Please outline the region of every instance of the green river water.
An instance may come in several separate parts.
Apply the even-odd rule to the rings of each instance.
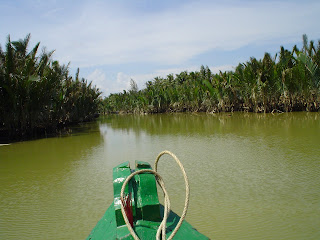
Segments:
[[[132,167],[135,160],[147,161],[153,164],[158,153],[166,149],[175,153],[182,162],[188,175],[191,187],[190,205],[187,215],[187,220],[202,233],[213,239],[320,239],[320,113],[255,114],[236,113],[232,114],[170,114],[139,116],[107,116],[74,129],[70,135],[15,143],[0,146],[0,239],[85,239],[113,200],[112,168],[125,161],[130,161]],[[159,165],[159,171],[165,181],[171,201],[172,209],[179,214],[183,210],[185,188],[182,175],[172,159],[164,156]]]

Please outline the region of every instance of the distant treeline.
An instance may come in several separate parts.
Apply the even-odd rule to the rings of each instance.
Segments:
[[[12,42],[9,35],[6,45],[3,50],[0,45],[0,139],[17,139],[54,132],[63,126],[70,124],[89,120],[93,119],[98,110],[101,105],[100,91],[89,83],[84,79],[79,79],[79,68],[75,77],[70,76],[68,70],[68,66],[59,64],[59,62],[51,59],[53,51],[49,52],[44,50],[37,56],[40,43],[37,43],[29,53],[28,50],[28,45],[30,38],[30,34],[24,39]]]
[[[308,41],[307,36],[303,34],[303,46],[300,50],[295,45],[291,51],[281,47],[279,53],[274,56],[267,53],[259,60],[253,57],[248,61],[237,66],[234,71],[220,72],[214,75],[208,67],[201,66],[200,71],[192,72],[185,71],[175,75],[171,74],[165,78],[157,77],[146,83],[146,88],[139,91],[135,82],[131,79],[131,90],[111,95],[104,99],[104,110],[110,113],[114,112],[133,113],[149,113],[195,111],[215,112],[226,111],[270,112],[309,111],[319,111],[320,101],[320,93],[319,89],[320,81],[320,41],[316,44],[312,41]]]

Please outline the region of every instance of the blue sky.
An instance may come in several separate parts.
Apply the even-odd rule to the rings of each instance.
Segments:
[[[83,0],[72,1],[68,0],[10,0],[6,1],[0,0],[0,43],[3,48],[10,33],[11,40],[17,40],[31,33],[31,39],[30,48],[40,41],[42,47],[55,51],[53,59],[65,64],[71,62],[69,71],[73,74],[80,67],[80,76],[90,80],[102,90],[105,96],[110,93],[119,92],[130,87],[129,83],[131,78],[137,82],[139,88],[144,88],[144,83],[158,76],[165,76],[171,73],[175,74],[184,71],[198,71],[201,65],[209,66],[213,71],[230,70],[239,63],[247,61],[251,57],[261,58],[266,51],[273,55],[279,51],[280,45],[290,49],[296,44],[301,47],[303,33],[307,35],[310,40],[320,40],[320,1],[307,0],[303,1],[274,0],[245,0],[241,1],[231,0],[218,1],[200,0],[188,0],[184,1],[174,0],[115,0],[111,1]]]

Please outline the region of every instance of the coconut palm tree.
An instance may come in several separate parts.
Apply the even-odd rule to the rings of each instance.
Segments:
[[[56,129],[59,124],[63,124],[74,121],[75,122],[90,119],[98,109],[101,94],[98,90],[85,80],[79,81],[77,76],[75,81],[69,75],[68,70],[68,66],[61,65],[56,61],[52,61],[51,58],[54,51],[48,52],[44,50],[38,56],[39,42],[34,46],[30,52],[28,52],[28,46],[30,39],[30,33],[25,38],[12,42],[9,35],[4,52],[0,47],[0,135],[5,135],[11,138],[18,136],[26,136],[33,135],[40,130],[43,131],[51,131]]]

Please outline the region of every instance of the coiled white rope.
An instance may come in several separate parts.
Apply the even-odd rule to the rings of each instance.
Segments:
[[[186,173],[183,166],[179,160],[176,155],[169,151],[165,150],[158,155],[155,162],[154,170],[148,169],[144,169],[134,172],[126,178],[122,186],[120,195],[121,199],[120,204],[121,202],[121,211],[124,219],[128,228],[128,229],[135,240],[140,240],[136,233],[134,231],[128,219],[125,211],[123,201],[124,203],[124,191],[126,186],[132,177],[138,174],[145,173],[151,173],[155,175],[156,179],[164,194],[164,216],[162,221],[157,231],[156,238],[158,240],[160,240],[160,235],[162,231],[162,240],[166,240],[166,225],[167,219],[169,215],[170,209],[170,201],[169,196],[165,188],[164,182],[161,176],[157,172],[157,166],[160,159],[164,154],[170,155],[176,162],[179,166],[182,172],[184,178],[186,191],[185,204],[184,208],[179,221],[168,239],[169,240],[173,238],[179,229],[186,215],[189,203],[189,193],[190,195],[189,182]]]

